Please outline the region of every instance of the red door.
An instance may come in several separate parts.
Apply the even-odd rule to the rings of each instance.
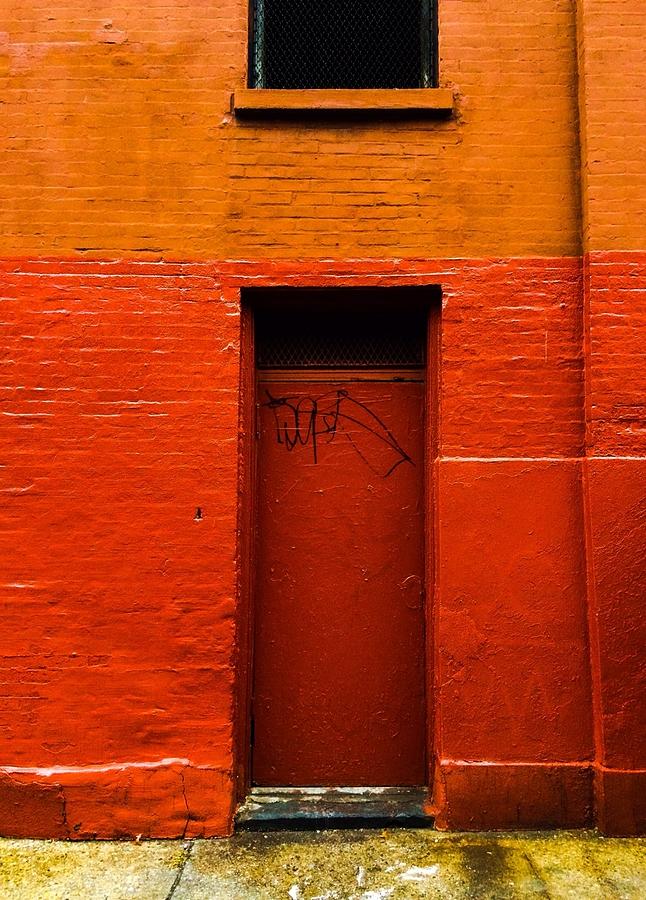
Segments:
[[[251,780],[258,786],[358,786],[421,785],[425,783],[424,546],[424,385],[421,371],[404,373],[345,371],[321,373],[264,371],[258,377],[258,486],[253,699],[254,739]]]

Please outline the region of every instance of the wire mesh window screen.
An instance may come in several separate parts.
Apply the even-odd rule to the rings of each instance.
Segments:
[[[432,0],[277,0],[253,0],[253,36],[250,71],[252,87],[281,89],[402,88],[430,87],[433,83],[434,33]]]
[[[289,314],[264,311],[256,314],[255,325],[256,363],[259,369],[274,368],[286,369],[299,368],[419,368],[425,366],[425,320],[422,314],[397,318],[367,314],[363,317],[349,317],[340,313],[293,316]]]

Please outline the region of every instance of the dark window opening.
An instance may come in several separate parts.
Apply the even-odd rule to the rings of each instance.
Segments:
[[[274,89],[382,89],[432,87],[435,81],[435,0],[324,0],[253,0],[253,29],[250,65],[250,87]]]
[[[321,289],[292,289],[286,292],[276,288],[260,292],[254,318],[255,326],[256,364],[258,369],[397,368],[423,368],[425,363],[426,325],[427,311],[423,301],[429,293],[418,289],[389,289],[385,291],[347,288],[340,291]]]

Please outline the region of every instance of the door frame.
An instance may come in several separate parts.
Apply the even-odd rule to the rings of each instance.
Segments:
[[[240,313],[240,393],[239,416],[238,541],[237,568],[238,576],[235,625],[233,754],[234,808],[245,802],[251,788],[254,588],[256,532],[257,414],[254,315],[259,296],[274,288],[299,290],[288,284],[272,284],[241,289],[239,293]],[[437,666],[436,628],[437,534],[437,485],[440,436],[441,324],[442,293],[438,283],[423,284],[413,279],[413,283],[402,284],[397,280],[377,285],[361,283],[343,284],[317,283],[316,287],[350,294],[354,287],[372,287],[387,296],[388,290],[405,287],[415,291],[426,315],[426,364],[424,374],[425,383],[424,498],[425,570],[424,600],[426,680],[426,780],[429,812],[433,801],[431,796],[438,748],[435,678]]]

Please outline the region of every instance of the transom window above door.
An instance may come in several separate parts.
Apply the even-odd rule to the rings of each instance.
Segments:
[[[433,87],[435,80],[435,51],[436,45],[435,0],[290,0],[253,0],[252,10],[253,20],[250,60],[250,87],[273,89],[383,89]]]

